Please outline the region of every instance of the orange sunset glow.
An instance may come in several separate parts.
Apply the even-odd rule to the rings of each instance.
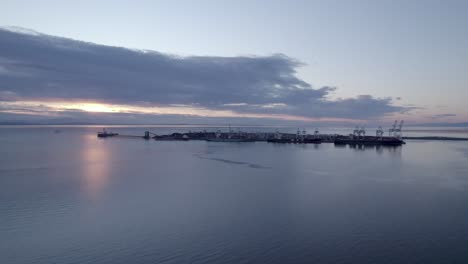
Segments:
[[[229,110],[216,110],[189,105],[172,105],[150,106],[140,106],[120,104],[113,104],[94,102],[81,102],[73,101],[69,102],[61,101],[26,101],[6,102],[1,103],[6,108],[16,109],[17,108],[22,110],[0,110],[0,112],[7,112],[16,111],[16,113],[38,115],[37,109],[41,109],[40,115],[52,115],[63,112],[74,111],[78,111],[92,113],[116,113],[139,114],[162,115],[183,115],[203,117],[228,117],[257,118],[265,118],[282,120],[301,121],[307,121],[311,122],[315,121],[350,122],[362,122],[362,120],[343,118],[316,118],[283,114],[246,113]],[[271,105],[264,106],[270,108],[275,107]]]

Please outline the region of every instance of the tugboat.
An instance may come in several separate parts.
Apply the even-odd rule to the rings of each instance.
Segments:
[[[120,134],[117,133],[109,132],[108,133],[104,127],[103,130],[104,131],[97,132],[97,137],[102,138],[116,136]]]

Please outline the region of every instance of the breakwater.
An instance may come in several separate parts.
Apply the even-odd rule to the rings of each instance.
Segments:
[[[308,134],[304,131],[299,130],[295,133],[265,132],[252,132],[234,131],[230,130],[226,132],[220,131],[204,131],[164,134],[159,134],[148,131],[145,131],[143,136],[131,135],[122,135],[106,131],[98,132],[98,137],[104,138],[107,137],[127,137],[142,138],[147,140],[166,141],[178,141],[201,140],[212,142],[265,142],[279,144],[310,144],[333,143],[339,145],[387,145],[398,146],[406,143],[401,138],[392,136],[382,136],[384,135],[374,136],[356,135],[352,134],[348,135],[332,134],[320,134],[317,130],[312,134]]]

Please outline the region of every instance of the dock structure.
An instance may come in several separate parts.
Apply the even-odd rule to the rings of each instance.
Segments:
[[[317,135],[319,134],[310,135],[306,133],[305,129],[302,130],[302,132],[299,128],[296,133],[297,134],[275,132],[273,136],[269,136],[266,141],[270,143],[282,143],[303,144],[318,144],[322,143],[322,138]]]
[[[397,128],[397,120],[394,124],[390,130],[389,128],[389,136],[384,136],[384,131],[380,125],[376,131],[376,136],[366,136],[366,131],[364,127],[356,127],[352,134],[348,136],[343,136],[339,135],[335,137],[334,144],[339,145],[372,145],[395,146],[400,146],[406,144],[401,137],[402,133],[403,119]]]
[[[205,130],[192,132],[164,134],[160,135],[149,131],[145,131],[143,136],[129,135],[120,135],[117,133],[108,132],[104,129],[102,132],[98,132],[97,136],[101,138],[110,137],[121,137],[142,138],[146,140],[152,139],[156,141],[178,141],[201,140],[212,142],[264,142],[282,144],[310,144],[333,143],[336,145],[370,145],[399,146],[405,144],[402,136],[402,130],[403,120],[398,127],[396,122],[390,130],[392,134],[389,136],[384,136],[384,132],[383,128],[379,126],[375,136],[367,136],[364,126],[358,126],[354,129],[352,134],[347,135],[333,134],[320,134],[317,128],[313,134],[307,134],[305,129],[298,129],[296,133],[282,133],[278,131],[274,132],[244,132],[239,130],[235,131],[229,127],[229,131],[220,131],[222,130],[210,131]]]

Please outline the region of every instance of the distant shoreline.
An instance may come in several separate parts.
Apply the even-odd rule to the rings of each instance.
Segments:
[[[421,137],[403,137],[404,140],[429,140],[446,141],[468,141],[468,138],[449,137],[429,136],[423,136]]]

